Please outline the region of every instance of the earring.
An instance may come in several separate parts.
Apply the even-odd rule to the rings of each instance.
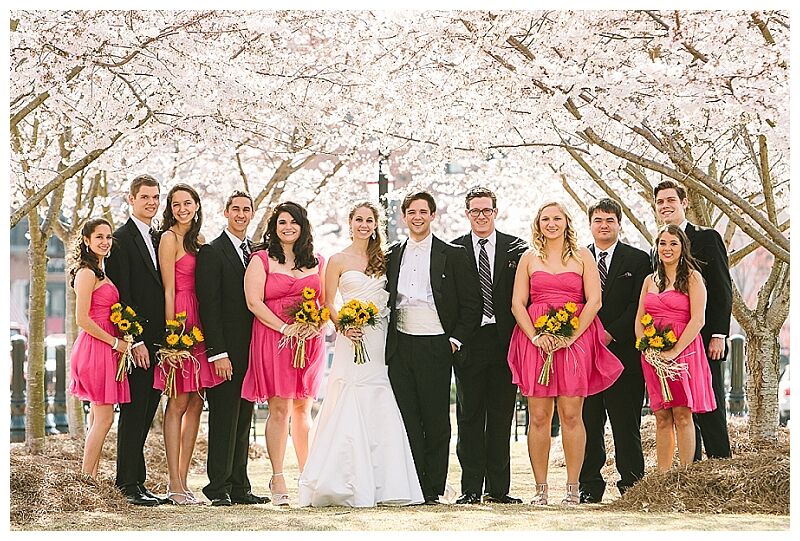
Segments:
[[[371,235],[371,239],[374,240],[376,240],[377,236],[377,234],[376,230],[374,230]]]

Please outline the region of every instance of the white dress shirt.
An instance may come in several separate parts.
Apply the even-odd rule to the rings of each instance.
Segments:
[[[418,243],[409,238],[402,257],[398,280],[397,308],[415,307],[416,306],[429,307],[435,310],[435,306],[430,279],[430,257],[432,245],[432,233]]]
[[[605,249],[601,249],[594,244],[595,258],[596,262],[599,263],[600,256],[600,252],[606,252],[605,264],[608,272],[611,266],[611,262],[615,249],[617,246],[619,241],[615,241],[609,248]]]
[[[493,230],[491,234],[487,237],[488,241],[484,245],[488,257],[491,277],[493,283],[495,278],[494,267],[496,248],[496,230]],[[481,247],[478,241],[482,239],[473,232],[471,232],[471,238],[475,255],[476,269],[480,270],[480,259],[479,261]],[[490,319],[484,313],[482,316],[481,326],[483,326],[496,323],[496,319],[493,315]]]
[[[150,234],[151,226],[141,221],[133,215],[130,216],[142,236],[152,260],[154,268],[158,270],[157,257],[152,238]]]

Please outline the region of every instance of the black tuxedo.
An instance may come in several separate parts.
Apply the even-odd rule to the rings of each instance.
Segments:
[[[133,220],[129,219],[126,223],[115,231],[112,251],[106,262],[106,272],[119,290],[121,302],[134,308],[143,319],[144,332],[141,337],[149,351],[150,367],[146,370],[136,367],[128,377],[132,402],[120,405],[118,426],[116,486],[129,496],[142,490],[146,477],[146,469],[143,448],[160,400],[161,391],[153,388],[153,379],[156,363],[157,342],[162,341],[165,324],[164,293],[159,271],[154,265],[142,235]]]
[[[449,337],[465,343],[480,321],[481,304],[477,274],[464,249],[444,242],[433,235],[431,246],[429,275],[436,310],[445,334],[426,336],[408,335],[397,330],[397,288],[401,264],[407,242],[396,243],[390,247],[387,256],[387,288],[390,294],[389,303],[391,313],[387,336],[386,353],[390,381],[403,418],[423,494],[427,500],[435,499],[444,492],[447,474],[450,434],[449,405],[451,370],[453,359]]]
[[[232,366],[232,378],[206,390],[208,405],[209,442],[207,460],[207,472],[210,483],[203,488],[204,494],[211,500],[225,496],[242,497],[249,493],[251,488],[247,472],[249,436],[254,403],[241,398],[241,388],[248,365],[253,316],[247,307],[244,292],[244,264],[225,231],[209,244],[202,246],[198,254],[195,275],[200,314],[208,358],[226,352]]]
[[[510,487],[510,429],[514,413],[517,387],[513,383],[507,359],[508,349],[515,320],[510,308],[517,263],[528,246],[522,239],[497,231],[492,270],[492,304],[496,323],[479,326],[464,345],[463,361],[454,366],[456,385],[458,434],[457,453],[462,469],[461,490],[463,494],[481,494],[485,492],[495,497],[507,495]],[[478,258],[474,248],[472,233],[454,239],[453,244],[465,247],[474,269],[478,269]]]
[[[623,372],[613,385],[604,391],[586,398],[583,407],[583,420],[586,432],[586,443],[585,456],[580,475],[580,490],[594,501],[601,501],[606,485],[600,472],[606,461],[605,434],[606,417],[610,421],[613,435],[616,467],[622,479],[616,484],[622,493],[644,476],[644,461],[640,435],[641,413],[645,390],[640,353],[635,347],[634,324],[643,283],[650,271],[648,253],[618,241],[613,253],[602,293],[602,306],[597,315],[605,329],[614,339],[608,347],[624,366]],[[596,256],[596,248],[591,244],[588,249]]]
[[[691,244],[691,254],[700,264],[700,269],[706,284],[707,296],[704,325],[701,334],[706,351],[713,334],[729,335],[732,306],[732,285],[726,248],[720,235],[716,230],[687,223],[685,231]],[[726,395],[724,385],[722,362],[727,355],[727,344],[723,358],[719,360],[709,360],[712,377],[712,385],[717,407],[714,411],[694,415],[697,437],[696,441],[695,460],[701,459],[701,441],[709,458],[725,458],[731,456],[726,414]]]

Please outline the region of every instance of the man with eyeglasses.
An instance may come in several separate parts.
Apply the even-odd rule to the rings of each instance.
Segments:
[[[510,432],[515,406],[517,387],[513,383],[507,360],[508,348],[515,321],[511,311],[511,299],[517,264],[528,245],[521,239],[495,230],[495,219],[497,215],[496,196],[489,188],[475,186],[466,195],[466,216],[470,222],[471,232],[454,240],[453,244],[464,246],[478,271],[482,301],[482,319],[480,327],[472,334],[463,347],[463,354],[454,366],[456,383],[458,436],[457,455],[462,468],[461,493],[456,504],[481,504],[481,494],[486,503],[522,503],[520,499],[509,496],[510,480]]]

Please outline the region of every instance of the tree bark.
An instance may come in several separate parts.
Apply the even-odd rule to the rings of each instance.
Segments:
[[[46,444],[45,421],[45,355],[46,313],[47,244],[47,236],[41,232],[36,206],[28,214],[30,241],[28,250],[30,269],[29,304],[29,326],[26,383],[26,410],[25,423],[26,427],[25,440],[27,450],[31,453],[40,453]]]

